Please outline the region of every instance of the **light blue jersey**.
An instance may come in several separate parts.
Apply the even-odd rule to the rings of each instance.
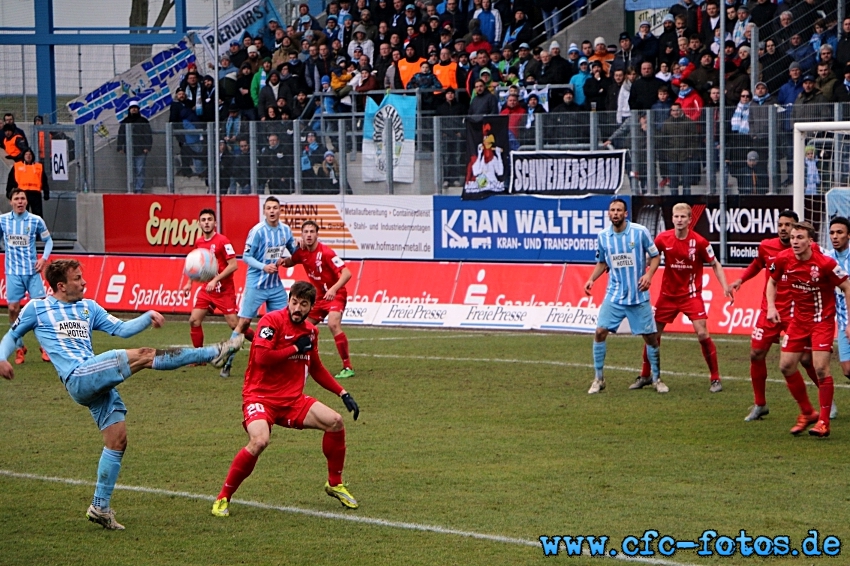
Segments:
[[[620,305],[636,305],[650,300],[649,292],[638,290],[638,281],[646,272],[646,256],[655,257],[660,254],[646,227],[625,220],[626,228],[618,233],[613,230],[613,226],[609,226],[598,235],[596,259],[598,263],[606,263],[609,269],[605,300]]]
[[[262,270],[263,266],[276,263],[280,259],[287,257],[297,249],[296,243],[289,226],[281,223],[275,228],[264,221],[259,223],[250,230],[246,239],[243,261],[249,266],[246,278],[246,289],[252,289],[263,290],[281,288],[283,284],[278,273],[267,273]]]
[[[62,302],[52,297],[30,301],[22,310],[8,333],[18,342],[28,331],[33,331],[40,344],[48,354],[60,378],[64,384],[75,369],[85,362],[95,357],[92,346],[91,332],[97,330],[113,335],[125,336],[132,325],[133,334],[150,325],[150,316],[144,315],[133,321],[125,322],[111,315],[93,300],[83,299],[74,303]]]
[[[36,236],[39,236],[45,243],[51,239],[50,234],[42,218],[25,211],[19,215],[11,212],[0,215],[0,225],[5,245],[5,275],[20,275],[27,276],[36,273],[35,266],[37,261]],[[45,260],[49,255],[49,251],[45,249]]]
[[[848,322],[848,313],[846,301],[844,294],[839,288],[835,288],[836,302],[836,318],[838,322],[839,334],[843,334]],[[846,271],[850,266],[850,247],[842,252],[832,249],[825,252],[828,257],[835,259],[839,266]]]

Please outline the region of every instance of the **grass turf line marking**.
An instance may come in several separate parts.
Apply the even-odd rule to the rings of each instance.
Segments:
[[[253,501],[234,499],[230,503],[261,509],[325,519],[346,521],[355,523],[399,529],[457,536],[474,539],[515,545],[537,547],[541,546],[539,541],[454,529],[433,525],[397,521],[366,517],[347,513],[338,513],[269,504]],[[211,502],[215,501],[215,496],[154,488],[118,484],[114,487],[117,490]],[[96,486],[95,482],[74,479],[15,472],[0,469],[0,476],[16,479],[40,481],[79,486]],[[697,566],[667,560],[625,556],[620,554],[611,558],[625,561],[664,566]],[[584,554],[589,554],[585,549]]]
[[[593,365],[589,364],[551,360],[538,360],[456,357],[409,355],[351,353],[351,357],[364,357],[394,359],[407,359],[429,361],[442,361],[488,363],[507,363],[537,365],[546,365],[587,369],[594,369]],[[706,379],[707,375],[700,373],[685,373],[666,370],[662,370],[661,374],[674,376],[691,377]],[[606,365],[605,369],[614,371],[631,372],[641,372],[640,368]],[[723,375],[721,380],[742,381],[751,382],[750,378],[727,376]],[[850,389],[850,384],[835,383],[834,388]],[[767,378],[767,382],[786,384],[785,380]],[[815,387],[813,383],[809,383],[808,386]]]

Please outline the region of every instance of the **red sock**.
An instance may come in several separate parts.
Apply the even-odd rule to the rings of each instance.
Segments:
[[[820,419],[828,424],[830,421],[830,415],[834,394],[834,382],[832,376],[826,376],[820,380],[818,391],[820,410]]]
[[[190,334],[192,343],[195,348],[199,348],[203,346],[204,342],[204,334],[202,326],[190,326]]]
[[[815,411],[811,404],[806,391],[806,386],[801,373],[797,370],[793,375],[785,377],[788,388],[793,397],[797,402],[803,414],[808,415]]]
[[[335,432],[328,431],[324,433],[322,444],[323,452],[327,460],[328,470],[328,481],[331,486],[341,485],[346,450],[345,437],[345,429]]]
[[[720,377],[718,367],[716,347],[710,337],[705,340],[699,341],[702,351],[702,353],[710,371],[710,380],[720,380]]]
[[[351,368],[348,340],[344,332],[342,332],[337,335],[334,338],[336,345],[338,351],[343,364],[343,368]]]
[[[651,376],[651,366],[648,359],[647,352],[647,348],[644,342],[643,349],[643,360],[640,375],[641,378],[647,378]]]
[[[804,367],[808,376],[816,386],[819,386],[819,379],[816,371],[813,365],[805,366]]]
[[[751,375],[751,379],[754,395],[754,405],[765,406],[766,404],[766,399],[765,395],[766,389],[766,381],[768,373],[765,359],[760,360],[751,360],[750,371]]]
[[[255,334],[254,330],[249,327],[244,333],[245,339],[249,341],[250,342],[252,342],[255,335]]]
[[[234,492],[238,489],[241,484],[252,472],[256,464],[258,457],[253,455],[246,448],[242,448],[236,455],[231,465],[223,487],[217,498],[226,498],[229,500]]]

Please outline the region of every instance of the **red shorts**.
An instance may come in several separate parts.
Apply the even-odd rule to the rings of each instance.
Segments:
[[[322,299],[317,300],[307,317],[320,322],[331,312],[343,312],[347,303],[347,295],[344,295],[337,293],[335,297],[332,301],[329,301]]]
[[[236,314],[238,310],[235,291],[223,293],[208,293],[203,287],[197,294],[193,309],[202,309],[207,310],[213,314],[217,308],[223,315]]]
[[[782,332],[787,331],[788,325],[787,318],[780,315],[781,321],[778,325],[769,321],[768,322],[765,310],[761,312],[751,335],[751,348],[755,350],[766,350],[770,348],[772,344],[779,343]]]
[[[247,399],[243,401],[243,427],[247,429],[248,424],[257,420],[263,420],[267,422],[270,428],[274,424],[287,428],[303,429],[303,423],[310,409],[317,400],[311,397],[302,394],[301,397],[288,406],[279,406],[270,404],[261,400]]]
[[[691,320],[702,320],[707,318],[707,312],[703,301],[701,297],[675,299],[661,295],[656,303],[654,315],[656,322],[667,324],[674,322],[676,317],[680,312],[684,314]]]
[[[789,324],[786,333],[781,343],[781,351],[785,352],[800,353],[807,350],[831,352],[835,333],[835,325],[834,320],[826,321],[818,323],[799,323],[795,324],[796,319]]]

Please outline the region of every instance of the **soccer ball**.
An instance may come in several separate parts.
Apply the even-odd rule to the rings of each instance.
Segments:
[[[186,256],[184,267],[184,273],[190,280],[201,282],[207,282],[213,279],[218,273],[218,267],[216,257],[207,249],[195,249]]]

